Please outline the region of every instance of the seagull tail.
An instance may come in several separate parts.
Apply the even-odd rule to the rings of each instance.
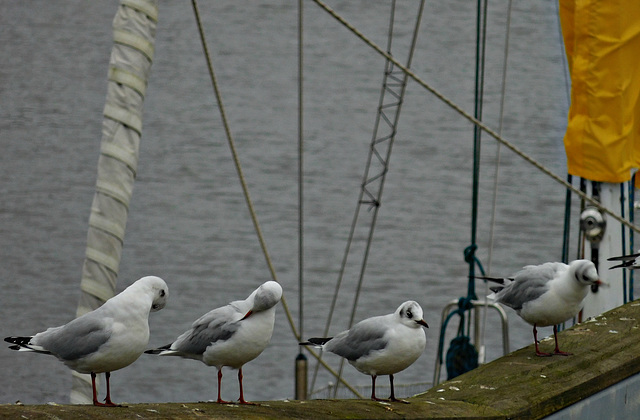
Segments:
[[[34,337],[30,336],[31,337],[5,337],[4,341],[15,345],[9,346],[11,350],[35,352],[45,354],[52,354],[40,346],[34,345],[29,342]]]
[[[309,341],[304,342],[300,342],[299,345],[312,345],[318,347],[320,347],[332,339],[334,337],[321,338],[317,337],[315,338],[311,338],[307,340]]]
[[[170,349],[172,344],[169,344],[155,349],[146,350],[144,353],[150,354],[163,355],[171,355],[177,353],[176,351]]]

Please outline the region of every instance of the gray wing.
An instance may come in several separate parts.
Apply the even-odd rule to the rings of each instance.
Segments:
[[[177,338],[171,348],[182,353],[200,355],[213,343],[229,339],[236,332],[239,327],[239,321],[242,316],[233,306],[227,305],[227,306],[215,309],[202,316],[192,324],[192,328]]]
[[[64,326],[51,328],[41,333],[35,335],[31,342],[34,344],[42,347],[56,356],[61,359],[67,361],[75,360],[93,353],[97,351],[100,347],[108,341],[111,336],[111,330],[106,326],[106,322],[93,312],[92,312],[73,320]]]
[[[339,334],[325,344],[325,349],[351,361],[367,356],[370,352],[383,349],[387,346],[388,341],[385,337],[386,329],[381,323],[379,317],[374,317],[362,321],[350,329]]]
[[[506,305],[517,311],[520,310],[525,303],[536,299],[541,296],[549,290],[549,281],[553,279],[561,270],[565,270],[567,266],[561,263],[547,263],[542,265],[532,266],[526,266],[514,276],[514,281],[506,286],[496,295],[497,301]]]

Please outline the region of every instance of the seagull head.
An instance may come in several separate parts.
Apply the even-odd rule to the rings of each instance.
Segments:
[[[569,266],[570,271],[579,284],[586,286],[596,285],[601,286],[608,286],[608,283],[601,280],[599,276],[596,268],[593,262],[589,260],[575,260],[570,263]]]
[[[149,291],[152,297],[152,301],[151,310],[152,312],[160,310],[165,307],[168,298],[169,292],[168,287],[164,280],[158,277],[154,276],[146,276],[137,281],[144,284]]]
[[[251,310],[241,319],[245,319],[254,313],[267,310],[273,307],[281,300],[283,292],[280,284],[274,281],[267,281],[252,293],[253,299],[253,304]]]
[[[399,318],[400,322],[406,325],[414,328],[418,328],[421,326],[428,328],[428,324],[423,320],[423,311],[421,307],[417,302],[413,301],[409,301],[402,303],[398,308],[395,313]]]

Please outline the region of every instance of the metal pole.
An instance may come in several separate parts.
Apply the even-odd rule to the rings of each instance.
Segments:
[[[299,269],[299,333],[301,338],[303,337],[304,305],[303,281],[304,265],[303,218],[303,156],[303,51],[303,5],[302,0],[298,1],[298,16],[299,20],[298,29],[298,52],[299,64],[298,68],[299,90],[298,88],[299,98],[298,138],[299,172]],[[295,360],[295,400],[307,400],[307,374],[308,364],[307,357],[300,351]]]

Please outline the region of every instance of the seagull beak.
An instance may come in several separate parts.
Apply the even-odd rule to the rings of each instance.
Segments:
[[[241,320],[243,320],[247,318],[253,314],[253,311],[251,310],[245,314]]]
[[[599,279],[594,283],[597,285],[601,287],[608,287],[610,286],[609,283],[605,282],[600,279]]]
[[[421,319],[421,320],[415,322],[427,328],[429,328],[428,324],[425,322],[427,321],[425,321]]]

